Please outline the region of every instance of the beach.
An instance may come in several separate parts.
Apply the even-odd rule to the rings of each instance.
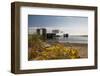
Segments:
[[[79,53],[80,58],[88,58],[88,44],[84,43],[65,43],[66,48],[67,47],[71,47],[76,48],[80,50]]]

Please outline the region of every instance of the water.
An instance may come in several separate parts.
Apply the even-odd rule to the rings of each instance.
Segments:
[[[69,42],[69,43],[88,43],[88,37],[85,37],[85,36],[73,36],[73,35],[66,38],[66,37],[61,36],[61,37],[56,38],[56,41],[61,42],[61,43],[66,43],[66,42]],[[55,40],[52,40],[52,41],[55,41]],[[51,41],[51,40],[50,40]]]

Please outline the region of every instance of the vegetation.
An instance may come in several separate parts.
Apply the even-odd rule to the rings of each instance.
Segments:
[[[29,44],[28,42],[29,46],[29,55],[28,53],[29,58],[28,56],[29,60],[44,60],[59,59],[74,59],[79,58],[79,49],[75,48],[71,47],[73,46],[69,47],[68,47],[61,43],[54,43],[50,44],[46,42],[44,42],[41,38],[41,36],[37,35],[34,34],[34,35],[29,36],[29,41],[28,39]],[[47,44],[51,45],[47,47],[46,45],[49,45]]]

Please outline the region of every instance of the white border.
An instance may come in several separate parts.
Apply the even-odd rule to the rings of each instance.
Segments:
[[[21,7],[20,10],[20,32],[21,30],[20,35],[20,68],[21,70],[30,69],[36,69],[51,68],[69,67],[82,66],[94,65],[94,11],[83,10],[63,9],[48,8],[32,7]],[[36,61],[28,61],[28,14],[39,15],[54,15],[58,16],[56,15],[60,16],[58,15],[63,16],[79,16],[88,17],[88,47],[91,47],[89,48],[88,49],[88,58],[86,59],[76,59],[72,60],[74,59],[57,60],[52,60]]]

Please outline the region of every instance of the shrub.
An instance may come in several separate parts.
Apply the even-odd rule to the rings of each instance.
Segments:
[[[32,59],[39,60],[43,60],[56,59],[74,59],[79,58],[79,54],[78,56],[79,50],[78,49],[70,47],[65,47],[64,45],[60,44],[53,44],[53,45],[47,48],[43,49],[45,51],[39,52],[38,51],[39,54],[34,58]]]
[[[53,43],[49,45],[51,46],[47,47],[46,46],[47,43],[43,41],[41,36],[36,34],[32,35],[29,35],[28,43],[29,47],[29,58],[27,59],[32,60],[42,60],[57,59],[74,59],[79,58],[79,49],[72,47],[74,46],[66,47],[66,45],[59,43]]]

